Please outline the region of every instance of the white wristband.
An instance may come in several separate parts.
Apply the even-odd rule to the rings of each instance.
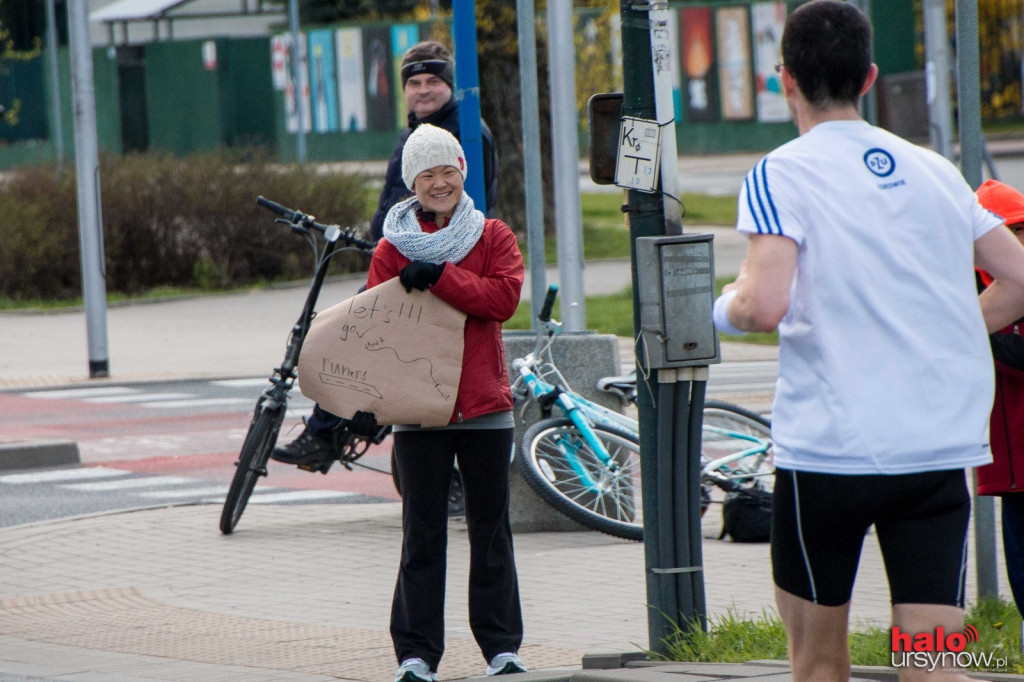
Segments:
[[[731,335],[744,335],[746,332],[735,327],[730,321],[728,317],[728,310],[729,306],[738,293],[736,288],[723,294],[714,302],[713,309],[713,321],[719,332]]]

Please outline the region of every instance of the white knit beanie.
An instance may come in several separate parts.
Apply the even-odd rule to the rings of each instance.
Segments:
[[[467,174],[467,167],[464,152],[458,140],[446,130],[429,124],[420,124],[408,137],[404,146],[402,156],[402,177],[407,187],[413,191],[415,179],[421,172],[439,166],[452,166],[461,171],[464,181]]]

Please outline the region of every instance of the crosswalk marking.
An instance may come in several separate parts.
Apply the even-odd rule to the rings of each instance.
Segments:
[[[261,387],[271,384],[268,379],[264,377],[262,378],[234,379],[232,380],[219,380],[209,381],[210,384],[218,386],[234,388]]]
[[[197,479],[173,476],[150,476],[152,477],[132,478],[67,484],[61,487],[72,490],[87,491],[107,491],[160,486],[166,486],[199,483]]]
[[[140,393],[136,394],[105,396],[85,398],[84,402],[100,404],[119,403],[132,403],[143,402],[166,401],[178,399],[191,398],[195,394],[183,393]]]
[[[226,398],[203,398],[160,401],[144,402],[139,404],[145,407],[174,408],[196,407],[203,406],[220,405],[243,404],[250,404],[254,402],[252,398]]]
[[[131,471],[104,467],[82,467],[75,469],[63,469],[4,475],[0,476],[0,484],[38,484],[55,483],[58,488],[84,493],[106,493],[122,491],[126,494],[149,500],[194,500],[204,503],[223,504],[230,483],[217,483],[208,480],[172,475],[140,476]],[[355,496],[354,492],[329,490],[291,489],[272,486],[260,486],[253,491],[249,504],[298,503],[337,500]]]
[[[170,490],[152,491],[141,491],[137,493],[138,496],[152,499],[157,498],[164,498],[179,499],[177,498],[203,497],[211,495],[224,494],[228,487],[227,483],[221,485]],[[280,490],[276,488],[265,487],[267,488],[258,488],[255,492],[259,492],[263,490]]]
[[[95,386],[91,387],[20,392],[22,396],[46,400],[78,400],[90,404],[103,405],[129,404],[148,409],[178,409],[253,406],[258,397],[256,393],[243,397],[220,396],[202,397],[201,393],[190,393],[175,391],[170,385],[166,391],[154,390],[151,386],[145,389],[126,386]],[[214,380],[206,382],[209,387],[235,390],[268,387],[270,382],[265,378]],[[289,397],[289,417],[294,418],[306,416],[313,402],[294,389]]]
[[[283,492],[264,494],[253,494],[249,501],[250,504],[266,504],[284,502],[309,501],[341,498],[353,496],[355,493],[344,491],[312,490],[294,490],[287,492]]]
[[[126,476],[132,472],[102,467],[85,467],[76,469],[65,469],[11,474],[0,476],[0,483],[10,484],[43,483],[90,479],[106,478]]]
[[[93,387],[77,389],[47,390],[23,392],[19,394],[28,397],[46,399],[75,399],[98,396],[127,395],[125,394],[139,393],[138,389],[126,387],[109,386],[111,387]]]
[[[762,392],[767,392],[775,389],[775,382],[766,382],[762,383],[744,383],[730,384],[726,383],[714,384],[709,384],[707,388],[707,393],[724,394],[736,394]]]

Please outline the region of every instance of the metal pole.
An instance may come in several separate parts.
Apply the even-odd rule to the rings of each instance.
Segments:
[[[581,331],[585,329],[585,317],[579,179],[578,119],[575,101],[575,59],[573,42],[572,3],[562,0],[548,1],[550,93],[552,124],[552,165],[554,173],[555,210],[557,236],[557,250],[561,283],[562,313],[565,331]]]
[[[673,55],[670,33],[669,11],[667,1],[653,4],[649,14],[656,111],[655,116],[661,128],[661,152],[660,175],[664,212],[665,234],[683,234],[678,174],[678,152],[676,143],[674,106],[672,92],[672,64],[677,63],[677,55]]]
[[[873,87],[862,97],[862,114],[867,122],[873,125],[877,125],[877,97],[876,92],[877,88]],[[871,0],[852,0],[851,4],[857,6],[864,14],[870,18],[872,17],[871,4]]]
[[[486,199],[483,166],[482,137],[477,54],[475,0],[454,0],[453,7],[452,31],[456,57],[456,82],[458,86],[454,93],[458,106],[461,145],[465,153],[469,173],[464,187],[477,208],[486,213]]]
[[[660,370],[647,374],[639,373],[637,406],[640,428],[641,469],[659,473],[655,477],[643,477],[644,543],[648,615],[649,649],[666,654],[664,638],[676,628],[702,627],[704,622],[703,576],[696,573],[701,562],[699,517],[691,514],[694,498],[690,489],[698,479],[691,470],[693,458],[689,455],[692,427],[691,410],[700,410],[699,405],[690,403],[691,391],[696,385],[692,371]],[[620,0],[623,66],[623,115],[646,119],[655,118],[658,109],[652,28],[657,19],[648,15],[652,7],[643,0]],[[666,203],[661,192],[649,193],[629,190],[627,208],[632,246],[634,329],[640,330],[640,313],[635,238],[666,234]]]
[[[51,104],[53,128],[51,132],[51,139],[58,168],[63,166],[64,156],[62,112],[60,92],[58,56],[58,42],[55,13],[55,0],[46,0],[46,30],[47,50],[49,57],[49,66],[51,86]]]
[[[533,0],[517,0],[517,22],[519,42],[519,55],[523,152],[523,165],[527,236],[527,248],[530,264],[531,288],[531,318],[535,330],[539,323],[538,316],[547,290],[544,233],[542,171],[540,145],[537,63],[535,25],[535,9]]]
[[[69,29],[69,44],[71,57],[75,134],[75,154],[83,294],[87,328],[89,372],[91,378],[109,376],[109,366],[107,340],[105,277],[99,183],[98,152],[92,54],[88,27],[87,2],[69,2],[67,6]]]
[[[974,189],[982,183],[981,170],[983,137],[982,137],[980,113],[979,54],[977,11],[977,0],[959,0],[955,5],[957,60],[957,82],[958,116],[961,152],[961,169],[965,178]]]
[[[300,163],[304,163],[307,158],[305,131],[305,113],[306,101],[302,91],[300,76],[303,64],[301,57],[303,53],[300,43],[299,17],[297,0],[289,0],[289,18],[291,39],[292,61],[292,78],[294,85],[293,90],[294,104],[298,122],[296,133],[296,160]]]
[[[950,79],[950,49],[947,32],[946,9],[945,0],[924,0],[924,36],[925,40],[927,100],[929,105],[930,125],[930,138],[932,149],[948,159],[953,161],[953,133]]]
[[[955,4],[957,58],[957,89],[961,158],[961,170],[970,187],[977,188],[982,182],[981,168],[983,141],[980,116],[979,53],[977,11],[977,0],[959,0]],[[998,595],[998,581],[995,556],[996,550],[994,500],[989,496],[976,496],[974,519],[977,588],[979,597]]]

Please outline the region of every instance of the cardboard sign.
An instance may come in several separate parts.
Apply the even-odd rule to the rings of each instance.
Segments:
[[[357,410],[374,412],[380,424],[417,424],[426,427],[447,426],[453,412],[462,369],[465,314],[427,291],[406,292],[397,277],[318,313],[304,342],[298,370],[298,380],[302,394],[316,401],[325,409],[341,417],[351,418]]]

